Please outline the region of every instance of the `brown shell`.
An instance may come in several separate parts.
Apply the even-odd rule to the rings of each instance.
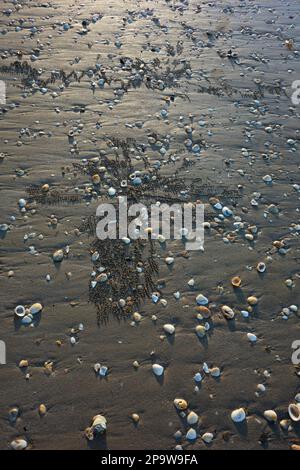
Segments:
[[[210,318],[211,316],[211,312],[209,308],[204,306],[197,306],[196,308],[197,312],[201,314],[204,318]]]

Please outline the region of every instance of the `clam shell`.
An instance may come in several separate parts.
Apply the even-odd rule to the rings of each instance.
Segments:
[[[265,410],[263,414],[267,421],[272,422],[276,422],[278,418],[277,415],[277,413],[273,410]]]
[[[187,431],[186,435],[186,439],[192,441],[196,439],[197,438],[197,434],[195,430],[196,429],[191,428]]]
[[[26,440],[22,438],[17,438],[13,440],[10,445],[13,450],[23,450],[27,448],[28,444]]]
[[[195,327],[195,331],[198,337],[203,338],[206,334],[206,330],[204,326],[202,325],[198,325]]]
[[[220,371],[219,367],[214,367],[210,369],[210,373],[212,377],[219,377],[221,375],[221,371]]]
[[[211,312],[209,308],[204,306],[198,306],[196,309],[198,313],[199,313],[203,316],[202,317],[206,319],[211,317]]]
[[[140,419],[140,416],[138,414],[134,413],[131,415],[132,420],[136,423],[138,423]]]
[[[195,412],[191,411],[188,415],[187,418],[187,422],[189,425],[193,425],[197,423],[199,418],[197,414]]]
[[[163,328],[165,332],[171,335],[175,333],[175,329],[174,325],[170,324],[166,324],[162,326],[164,327]]]
[[[231,281],[232,286],[238,288],[236,287],[240,287],[241,283],[241,278],[238,276],[236,276],[232,278]]]
[[[188,406],[188,404],[186,400],[180,398],[176,398],[175,400],[174,398],[174,405],[176,408],[177,409],[181,411],[186,410]]]
[[[26,311],[24,306],[23,305],[20,305],[16,306],[14,311],[15,315],[21,318],[23,318],[25,315]]]
[[[30,308],[29,310],[31,314],[36,314],[40,312],[43,308],[42,304],[38,303],[34,303]]]
[[[60,262],[62,261],[64,257],[64,253],[63,250],[59,249],[60,250],[55,251],[52,256],[54,262]]]
[[[288,412],[291,419],[295,422],[300,421],[300,405],[296,404],[290,404],[288,407]]]
[[[155,375],[158,376],[162,376],[164,372],[164,367],[158,364],[153,364],[152,366],[152,370]]]
[[[209,443],[211,443],[214,437],[213,433],[207,432],[205,433],[201,436],[201,438],[204,442],[208,444]]]
[[[247,302],[252,306],[253,306],[257,305],[258,301],[258,299],[254,296],[250,296],[247,298]]]
[[[235,313],[234,312],[229,306],[225,305],[224,304],[221,308],[221,310],[224,316],[227,320],[233,319],[235,317]]]
[[[239,408],[232,411],[231,416],[232,421],[236,423],[239,423],[245,420],[246,418],[246,414],[244,409],[243,408]]]
[[[47,410],[46,406],[44,404],[40,404],[38,410],[38,411],[40,415],[40,416],[44,416],[46,414]]]

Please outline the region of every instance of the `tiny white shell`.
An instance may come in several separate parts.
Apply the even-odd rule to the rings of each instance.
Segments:
[[[192,441],[196,439],[197,438],[197,434],[195,430],[196,429],[191,428],[187,431],[186,435],[186,439]]]
[[[17,438],[13,440],[10,445],[13,450],[23,450],[27,448],[28,444],[26,440],[21,438]]]
[[[162,326],[164,327],[163,328],[165,332],[171,335],[175,333],[175,329],[174,325],[170,324],[166,324]]]
[[[234,423],[239,423],[245,420],[246,418],[246,414],[244,409],[243,408],[239,408],[232,411],[231,416],[232,421],[236,422]]]
[[[213,433],[207,432],[205,433],[201,436],[202,440],[206,443],[211,443],[214,437]]]
[[[164,367],[158,364],[153,364],[152,366],[152,370],[155,375],[158,376],[162,376],[164,372]]]
[[[267,421],[272,422],[276,422],[278,418],[277,415],[277,413],[273,410],[265,410],[263,414]]]
[[[26,311],[24,306],[23,305],[20,305],[16,306],[16,307],[14,311],[16,316],[21,317],[19,318],[23,318],[25,315]]]
[[[197,414],[195,412],[191,411],[188,415],[187,418],[187,422],[189,425],[193,425],[197,423],[199,418]]]

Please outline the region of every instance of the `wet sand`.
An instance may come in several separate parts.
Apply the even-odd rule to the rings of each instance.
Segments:
[[[140,1],[108,2],[48,2],[48,9],[30,1],[9,16],[1,14],[1,57],[0,78],[7,83],[7,101],[1,114],[1,151],[5,155],[0,165],[1,223],[10,225],[1,238],[0,338],[7,344],[7,365],[0,365],[0,447],[7,450],[15,437],[25,437],[31,449],[175,449],[174,432],[190,428],[172,404],[175,398],[184,398],[200,418],[197,433],[214,432],[213,442],[207,446],[200,437],[193,443],[181,439],[183,449],[287,449],[299,440],[299,425],[291,422],[287,432],[278,423],[288,417],[287,408],[299,390],[299,369],[291,362],[292,342],[300,338],[298,313],[291,313],[283,320],[282,309],[299,303],[299,211],[299,191],[292,186],[299,184],[299,108],[291,103],[291,83],[300,77],[298,48],[300,34],[298,2],[272,1],[188,2]],[[183,257],[184,243],[169,240],[164,247],[157,244],[155,257],[160,269],[153,282],[164,278],[166,284],[160,291],[168,306],[147,299],[138,306],[143,320],[133,325],[131,315],[109,315],[107,321],[98,323],[97,310],[90,296],[92,236],[78,230],[86,216],[93,215],[107,190],[93,187],[90,175],[81,172],[73,165],[105,154],[113,159],[114,149],[109,140],[118,138],[121,142],[131,138],[130,152],[134,166],[141,170],[141,144],[151,168],[158,159],[162,164],[160,175],[185,179],[187,190],[194,181],[197,188],[197,198],[206,204],[206,212],[219,214],[208,201],[214,195],[247,225],[259,228],[252,242],[246,239],[243,232],[234,232],[233,217],[211,222],[211,228],[205,231],[204,252],[194,251]],[[28,199],[28,187],[46,185],[60,192],[62,202],[52,205],[31,201],[23,214],[17,205],[20,198]],[[121,70],[121,58],[141,59],[149,69],[142,81],[118,97],[115,91],[125,87],[132,70]],[[208,297],[212,315],[206,339],[198,340],[194,328],[198,324],[195,298],[200,292]],[[14,310],[17,305],[29,306],[40,301],[44,308],[34,327],[26,327],[15,321]],[[107,434],[89,443],[83,434],[93,417],[101,412],[107,419]],[[86,72],[78,82],[72,75],[66,84],[61,78],[43,87],[38,80],[48,81],[53,70],[63,70],[65,74]],[[10,65],[17,60],[39,71],[35,91],[25,69],[19,75]],[[194,127],[192,142],[200,144],[201,152],[195,154],[186,146],[187,132],[180,123]],[[247,412],[247,420],[239,427],[229,418],[233,409],[243,407]],[[90,78],[87,71],[100,63],[108,79],[103,88],[98,86],[98,71]],[[148,137],[155,132],[166,148],[165,156],[149,144]],[[70,246],[69,255],[60,263],[52,263],[53,251]],[[145,79],[153,73],[162,75],[166,87],[160,90]],[[247,309],[250,294],[260,301],[246,320],[240,312]],[[96,377],[92,366],[98,362],[110,368],[106,378]],[[203,363],[222,369],[218,380],[202,371]],[[227,321],[221,313],[220,306],[229,305],[236,313],[234,321]],[[150,367],[155,362],[165,367],[163,380],[157,380]],[[270,425],[262,414],[271,408],[277,412],[278,422]],[[8,411],[16,405],[21,412],[14,426],[9,422]],[[103,17],[90,25],[85,35],[81,22],[95,14]],[[175,324],[175,336],[167,337],[162,328],[165,323]],[[219,194],[223,186],[238,193],[236,200]],[[233,289],[230,279],[238,274],[242,280],[241,288]],[[283,239],[286,252],[280,254],[272,242]],[[85,328],[76,334],[76,345],[70,345],[70,338],[81,322]],[[170,269],[163,261],[170,251],[176,260]],[[194,374],[200,371],[204,379],[195,391]],[[266,262],[266,272],[261,276],[255,268],[258,262]],[[80,199],[70,204],[63,196],[78,193]],[[42,402],[47,408],[46,416],[40,417],[37,409]],[[53,373],[45,374],[45,361],[53,362]],[[257,384],[265,384],[266,392],[255,396]],[[18,366],[21,359],[29,360],[29,367],[22,371]],[[261,193],[257,208],[251,204],[254,193]],[[259,338],[254,345],[247,341],[249,331]],[[21,32],[14,29],[20,17],[25,19]],[[274,183],[268,186],[261,178],[271,174]],[[130,417],[137,412],[141,419],[136,427]],[[182,69],[174,83],[169,71]],[[211,194],[201,195],[204,183],[211,187]],[[76,146],[67,135],[74,126]],[[95,194],[88,198],[84,187],[92,187]],[[295,42],[292,51],[284,43],[290,38]],[[52,214],[57,218],[57,225],[48,226]],[[271,203],[279,209],[278,213],[269,212]],[[192,289],[186,284],[192,277],[196,283]],[[72,27],[64,32],[62,25],[67,21]],[[169,117],[163,118],[160,110],[167,109]],[[34,20],[37,32],[29,33]],[[286,286],[285,280],[292,279],[293,287]],[[0,10],[16,7],[6,3]],[[192,163],[183,167],[184,157]],[[30,253],[29,246],[34,246],[36,254]],[[135,371],[134,360],[141,365]],[[180,300],[173,296],[179,290]]]

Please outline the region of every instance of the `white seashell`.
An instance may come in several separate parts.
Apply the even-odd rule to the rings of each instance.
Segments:
[[[258,384],[257,386],[257,390],[262,393],[264,393],[266,391],[266,387],[262,384]]]
[[[19,199],[18,204],[20,208],[24,208],[26,205],[26,200],[24,199]]]
[[[187,409],[188,405],[187,401],[183,399],[177,398],[175,398],[173,403],[177,410],[178,410],[182,411]]]
[[[169,265],[173,264],[174,262],[174,258],[172,257],[166,257],[165,260],[166,264]]]
[[[210,373],[212,377],[219,377],[221,375],[221,371],[220,371],[219,367],[212,367],[214,368],[210,369]]]
[[[194,377],[193,376],[195,382],[198,383],[202,381],[202,376],[200,372],[199,372],[195,374]]]
[[[165,332],[171,335],[175,333],[175,329],[174,325],[170,324],[166,324],[162,326],[164,327],[163,328]]]
[[[201,436],[201,438],[204,442],[208,444],[209,443],[211,443],[214,437],[213,433],[207,432],[205,433]]]
[[[290,404],[288,407],[288,412],[291,419],[295,422],[300,421],[300,405],[298,404]]]
[[[58,249],[60,250],[55,251],[52,256],[54,262],[61,262],[63,260],[64,256],[63,250],[62,249]]]
[[[32,315],[39,313],[43,308],[42,304],[38,303],[36,303],[32,305],[29,310]]]
[[[298,403],[300,403],[300,393],[297,393],[295,397],[295,401]]]
[[[258,272],[262,273],[266,271],[266,264],[262,262],[259,262],[256,267],[256,268]]]
[[[251,333],[247,333],[247,337],[249,341],[253,343],[257,341],[257,339],[256,335],[255,335]]]
[[[21,317],[19,318],[23,318],[25,315],[26,311],[24,306],[23,305],[20,305],[16,306],[16,307],[14,311],[16,316]]]
[[[189,287],[194,287],[195,284],[195,280],[194,279],[190,279],[187,284],[188,284]]]
[[[193,425],[197,423],[199,418],[197,414],[195,412],[191,411],[187,416],[187,422],[189,425]]]
[[[206,334],[206,330],[204,326],[202,325],[198,325],[195,327],[195,331],[197,335],[199,338],[203,338]]]
[[[26,315],[22,318],[21,322],[22,324],[27,325],[32,323],[33,319],[31,315]]]
[[[100,256],[98,251],[96,251],[92,254],[91,258],[93,262],[97,261],[98,260]]]
[[[196,298],[196,301],[198,305],[200,305],[204,306],[208,304],[209,302],[209,301],[203,294],[199,294]]]
[[[186,435],[186,439],[192,441],[196,439],[197,438],[197,434],[195,430],[192,428],[191,428],[187,431]]]
[[[101,369],[101,364],[99,363],[95,363],[94,366],[94,371],[97,373],[99,373],[100,367]]]
[[[138,312],[134,312],[132,316],[133,320],[136,322],[140,322],[142,318],[141,314]]]
[[[231,416],[232,421],[236,423],[239,423],[245,420],[246,418],[246,414],[244,409],[242,408],[238,408],[240,409],[234,409],[236,410],[232,411]]]
[[[267,420],[267,421],[272,422],[276,422],[278,418],[277,415],[277,413],[273,410],[265,410],[263,414],[264,416]]]
[[[108,195],[112,197],[115,196],[116,192],[115,188],[111,187],[108,189]]]
[[[272,178],[271,176],[267,174],[268,175],[266,175],[262,178],[264,182],[268,183],[272,182]]]
[[[227,320],[230,320],[234,318],[235,317],[235,313],[234,313],[233,309],[226,305],[223,305],[221,308],[221,310],[224,316]]]
[[[26,440],[21,438],[17,438],[13,440],[10,445],[13,450],[23,450],[27,448],[28,444]]]
[[[152,366],[152,370],[155,375],[158,376],[162,376],[164,372],[164,367],[158,364],[153,364]]]

